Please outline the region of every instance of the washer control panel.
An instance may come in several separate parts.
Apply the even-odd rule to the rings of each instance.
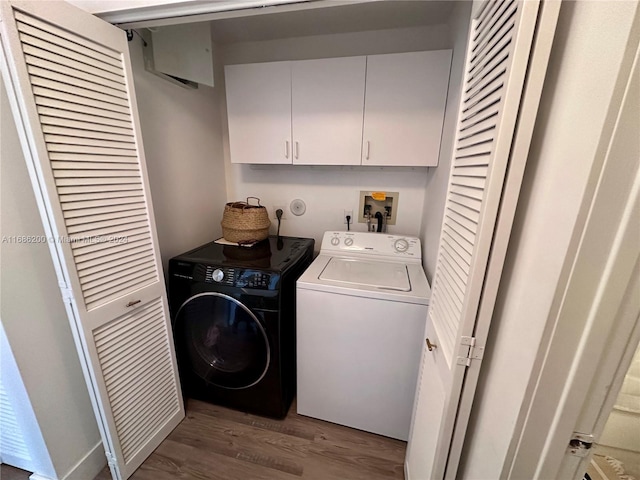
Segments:
[[[213,283],[228,286],[243,288],[274,289],[279,278],[278,274],[264,271],[249,269],[221,267],[206,265],[204,272],[204,278],[195,280],[202,280],[207,283]]]
[[[420,240],[416,237],[411,236],[393,235],[382,233],[359,232],[327,231],[324,235],[321,247],[321,252],[330,254],[340,252],[344,253],[371,254],[386,256],[400,257],[407,259],[421,259],[421,245]]]

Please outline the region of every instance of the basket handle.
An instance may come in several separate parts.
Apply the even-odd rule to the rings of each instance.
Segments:
[[[247,197],[247,205],[250,205],[249,199],[253,199],[257,200],[257,206],[261,207],[260,203],[260,199],[257,197],[250,196],[252,197]]]

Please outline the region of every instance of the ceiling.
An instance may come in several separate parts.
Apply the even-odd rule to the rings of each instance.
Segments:
[[[222,19],[211,21],[213,40],[218,43],[226,43],[267,40],[315,35],[343,33],[373,30],[446,24],[454,6],[454,0],[435,1],[427,0],[386,0],[355,4],[337,4],[329,7]]]

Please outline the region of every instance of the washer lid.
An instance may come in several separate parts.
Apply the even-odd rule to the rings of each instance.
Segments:
[[[402,263],[390,262],[371,261],[349,258],[332,257],[318,278],[321,280],[363,285],[383,289],[409,292],[412,290],[406,265]]]

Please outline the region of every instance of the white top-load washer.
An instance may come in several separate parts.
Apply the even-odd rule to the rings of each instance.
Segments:
[[[430,295],[430,288],[421,264],[421,247],[419,238],[378,233],[349,232],[325,232],[320,254],[297,281],[297,413],[304,415],[403,440],[408,438]]]

